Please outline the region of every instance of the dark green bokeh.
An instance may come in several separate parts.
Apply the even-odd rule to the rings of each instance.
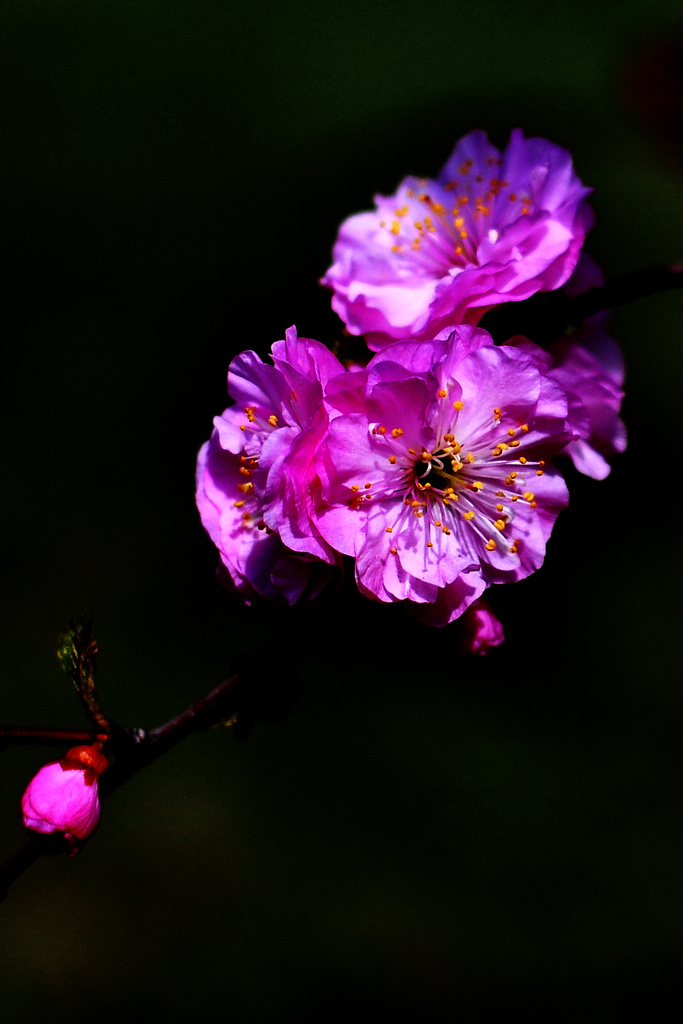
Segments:
[[[244,743],[225,730],[190,739],[108,800],[97,837],[75,861],[44,859],[16,883],[2,911],[2,1023],[65,1022],[94,1006],[100,1021],[156,1013],[168,1021],[214,1017],[244,1022],[340,1020],[364,1010],[399,1021],[506,1020],[520,1013],[554,1022],[638,1019],[674,988],[681,949],[681,569],[678,479],[660,461],[676,444],[683,378],[682,295],[669,293],[618,311],[613,322],[628,361],[630,447],[605,484],[571,478],[572,508],[560,518],[541,574],[494,594],[509,636],[503,649],[472,665],[452,659],[448,634],[346,593],[299,614],[245,609],[214,581],[215,556],[193,509],[194,456],[226,402],[225,375],[232,354],[251,346],[263,354],[292,322],[302,334],[331,342],[339,328],[317,279],[327,266],[337,224],[408,173],[435,173],[460,135],[481,126],[502,146],[514,125],[572,148],[581,179],[594,186],[597,225],[587,245],[610,275],[683,258],[683,199],[680,142],[643,118],[642,60],[683,32],[679,2],[573,3],[298,2],[257,8],[225,1],[6,0],[0,9],[4,297],[2,721],[81,727],[85,719],[55,663],[56,638],[71,616],[94,610],[103,704],[122,723],[150,727],[172,715],[225,677],[237,655],[279,673],[293,646],[299,650],[304,695],[284,723],[259,725]],[[29,776],[55,752],[12,749],[2,755],[0,855],[23,842],[17,801]]]

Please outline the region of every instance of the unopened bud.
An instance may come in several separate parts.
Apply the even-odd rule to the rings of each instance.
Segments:
[[[466,611],[461,618],[460,622],[462,631],[460,640],[463,653],[473,654],[481,656],[486,654],[490,648],[500,646],[504,640],[504,634],[502,624],[485,600],[479,598]]]
[[[62,832],[68,841],[73,842],[86,838],[95,828],[99,820],[100,808],[98,793],[98,779],[108,764],[98,745],[92,746],[84,745],[71,748],[63,759],[43,766],[29,784],[22,799],[22,809],[25,827],[46,834]]]

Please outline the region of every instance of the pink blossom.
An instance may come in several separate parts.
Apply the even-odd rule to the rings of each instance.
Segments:
[[[99,821],[100,807],[98,795],[98,779],[107,766],[107,760],[96,746],[81,746],[70,749],[62,760],[44,765],[29,784],[22,798],[22,809],[25,827],[46,834],[62,832],[69,841],[84,839],[93,831]]]
[[[549,349],[552,359],[550,374],[567,391],[569,402],[569,424],[578,437],[568,445],[564,452],[572,459],[577,470],[596,479],[603,479],[610,473],[609,457],[624,451],[627,444],[626,428],[619,416],[623,395],[624,363],[618,343],[608,332],[609,313],[599,313],[583,323],[575,333],[554,343]],[[582,253],[574,273],[565,287],[567,295],[576,296],[604,284],[603,272],[586,253]]]
[[[571,458],[577,470],[596,479],[604,479],[610,472],[608,458],[625,450],[627,442],[626,429],[619,415],[623,394],[624,364],[618,343],[608,332],[609,313],[599,313],[582,323],[578,330],[550,344],[545,352],[525,338],[513,338],[507,343],[524,349],[538,360],[550,377],[560,384],[568,397],[568,424],[575,437],[565,448],[564,454]],[[602,272],[590,257],[582,253],[576,270],[564,290],[569,296],[576,296],[605,283]]]
[[[549,377],[536,353],[509,346],[495,346],[486,331],[461,325],[445,340],[396,343],[377,353],[364,372],[347,375],[344,412],[332,419],[314,465],[321,484],[315,519],[319,531],[331,547],[356,558],[356,580],[362,592],[383,602],[409,601],[421,619],[441,626],[461,615],[490,584],[520,580],[540,567],[554,520],[567,501],[565,482],[549,461],[574,435],[566,428],[567,402],[563,389]]]
[[[334,261],[322,282],[334,290],[332,305],[352,334],[363,334],[374,351],[396,339],[430,339],[445,328],[462,323],[476,324],[486,311],[499,303],[522,300],[537,292],[559,288],[571,275],[593,218],[585,199],[589,192],[574,173],[570,153],[541,138],[525,138],[520,130],[514,130],[504,154],[490,144],[485,133],[477,130],[462,138],[436,180],[405,178],[393,197],[376,196],[377,210],[352,216],[342,224],[333,253]]]
[[[272,350],[273,365],[264,364],[254,351],[243,352],[232,361],[228,376],[228,391],[235,404],[215,418],[213,435],[199,453],[197,469],[197,503],[203,525],[218,548],[222,567],[221,577],[227,586],[238,591],[248,603],[258,594],[281,604],[315,596],[329,581],[332,569],[341,559],[322,537],[311,519],[310,468],[313,454],[327,427],[328,417],[322,393],[331,376],[345,372],[336,357],[317,341],[297,337],[295,328],[288,329],[285,340],[274,343]]]
[[[550,351],[553,361],[549,374],[567,391],[569,403],[568,423],[577,437],[567,445],[565,452],[572,460],[577,470],[595,479],[604,479],[610,472],[609,457],[624,451],[627,444],[626,428],[619,415],[623,394],[624,367],[618,344],[599,324],[586,324],[581,330],[551,346]]]

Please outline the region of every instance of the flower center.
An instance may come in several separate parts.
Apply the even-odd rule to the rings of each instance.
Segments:
[[[433,453],[428,453],[425,449],[415,464],[413,469],[415,482],[418,489],[437,489],[443,491],[452,490],[463,481],[456,476],[465,465],[458,457],[462,447],[453,439]]]

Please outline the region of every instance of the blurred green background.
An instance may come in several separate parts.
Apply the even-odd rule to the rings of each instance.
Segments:
[[[683,921],[680,735],[682,723],[680,486],[659,458],[676,450],[683,384],[682,293],[657,296],[617,311],[612,324],[627,358],[629,450],[604,484],[570,477],[571,507],[559,520],[542,572],[492,595],[507,631],[506,646],[473,664],[454,659],[450,633],[420,626],[402,612],[343,594],[299,613],[244,608],[215,582],[216,556],[194,512],[194,456],[226,402],[225,377],[231,356],[245,347],[265,353],[293,322],[302,334],[331,343],[339,327],[320,286],[338,223],[409,173],[435,174],[461,135],[480,126],[502,147],[515,125],[571,148],[580,177],[593,187],[597,224],[586,245],[609,276],[683,258],[682,8],[678,0],[453,3],[365,0],[248,5],[214,0],[4,0],[0,8],[3,378],[1,721],[82,727],[82,712],[55,664],[56,638],[71,615],[94,610],[103,702],[113,718],[135,727],[157,726],[227,676],[236,657],[278,675],[296,658],[304,690],[283,723],[259,723],[244,742],[226,729],[188,740],[108,800],[97,835],[76,860],[46,857],[15,883],[1,911],[0,990],[2,1024],[72,1021],[86,1011],[105,1021],[156,1014],[168,1022],[203,1019],[302,1024],[363,1013],[398,1021],[620,1021],[650,1018],[677,987]],[[18,801],[30,774],[61,751],[13,748],[2,754],[0,857],[23,843]]]

